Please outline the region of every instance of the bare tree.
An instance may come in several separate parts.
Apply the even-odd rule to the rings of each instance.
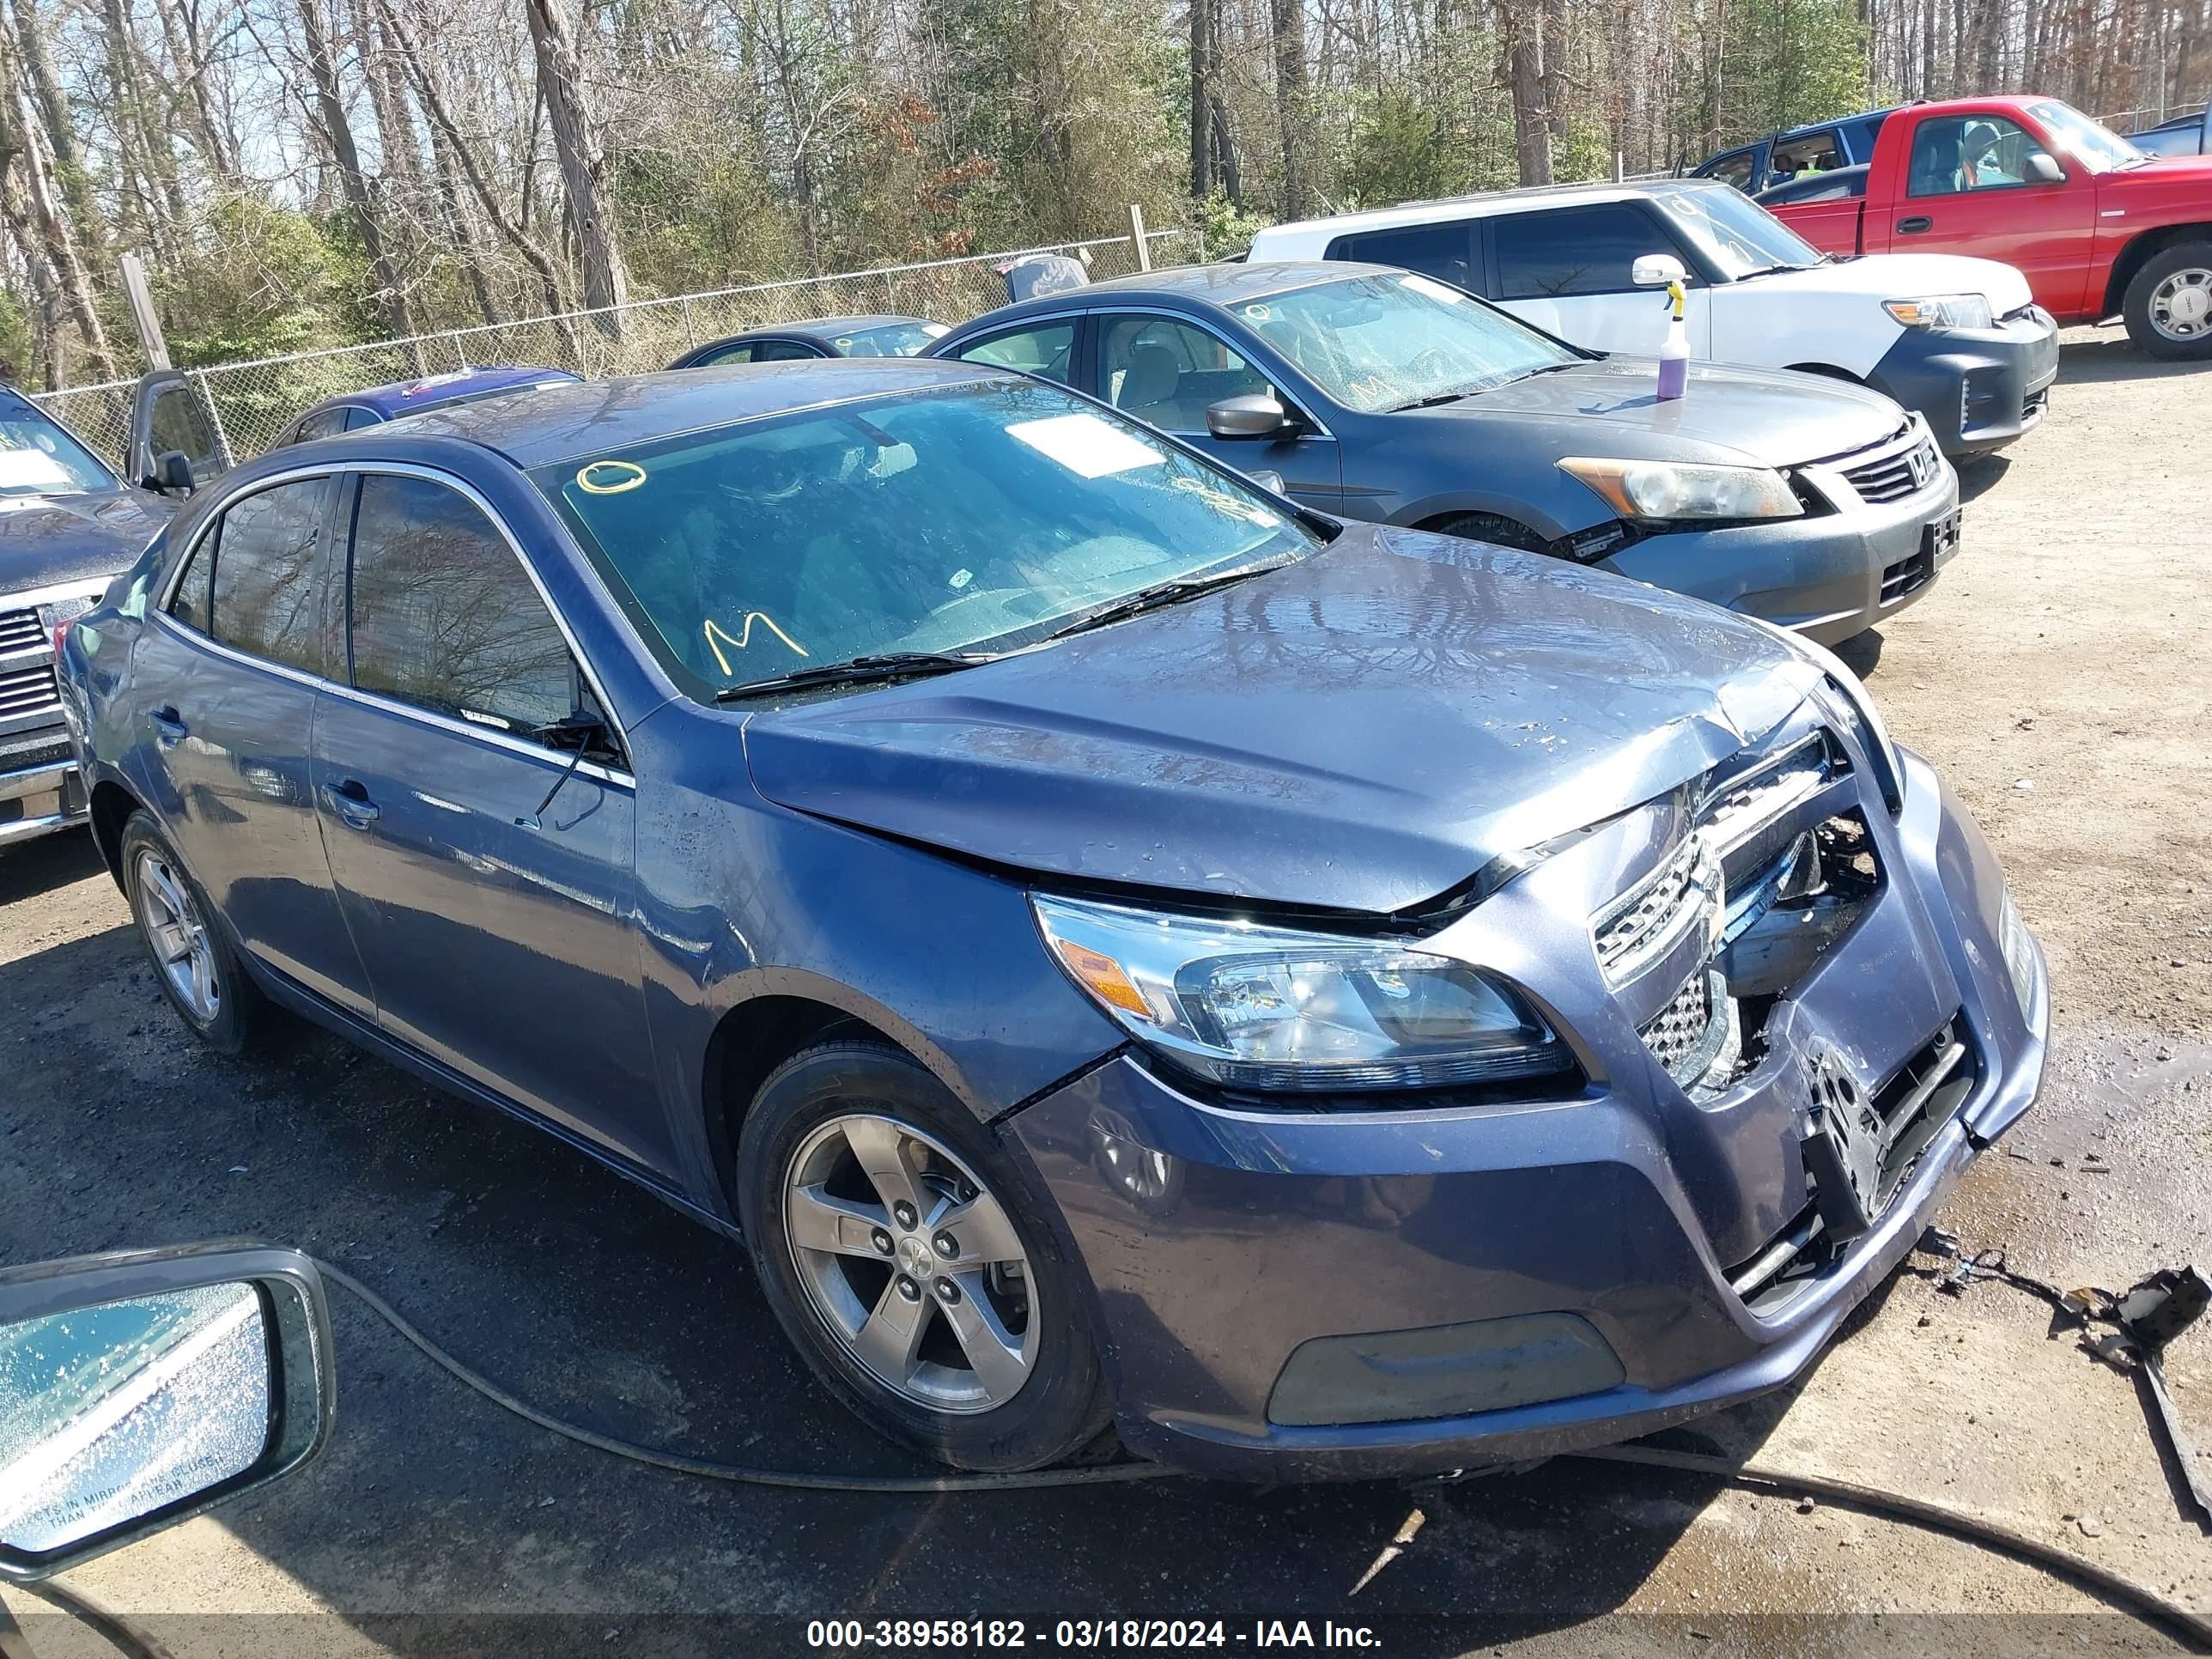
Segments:
[[[562,0],[525,0],[536,57],[538,82],[552,131],[582,269],[584,305],[594,309],[623,306],[628,299],[628,280],[619,234],[605,202],[605,161],[598,142],[580,62]],[[603,311],[598,320],[602,331],[618,338],[623,329],[619,311]]]
[[[298,0],[297,9],[304,36],[306,64],[313,90],[314,125],[334,164],[368,259],[369,273],[375,288],[373,301],[391,333],[407,337],[416,332],[410,307],[389,253],[374,187],[363,169],[350,121],[339,90],[329,33],[322,10],[322,0]]]

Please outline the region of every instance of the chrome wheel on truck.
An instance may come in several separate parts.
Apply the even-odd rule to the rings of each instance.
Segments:
[[[2162,250],[2148,259],[2128,283],[2122,307],[2123,318],[2133,343],[2154,356],[2171,360],[2201,361],[2212,358],[2212,243],[2190,242]]]
[[[2149,308],[2153,325],[2167,338],[2183,342],[2193,341],[2212,330],[2212,268],[2190,267],[2168,274],[2152,293]]]

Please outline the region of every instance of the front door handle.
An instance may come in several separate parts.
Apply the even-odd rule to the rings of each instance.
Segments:
[[[1932,218],[1925,216],[1914,216],[1898,221],[1895,228],[1899,234],[1910,234],[1923,233],[1931,229],[1933,226]]]
[[[188,728],[174,707],[166,705],[149,710],[149,720],[154,728],[156,743],[163,749],[169,748],[182,741],[187,734]]]
[[[364,786],[356,780],[348,778],[335,785],[325,784],[320,791],[323,800],[331,811],[350,827],[365,830],[380,816],[380,810],[369,797]]]

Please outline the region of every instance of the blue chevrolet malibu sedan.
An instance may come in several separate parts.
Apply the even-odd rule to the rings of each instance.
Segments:
[[[1346,1477],[1476,1466],[1624,1438],[1788,1382],[1905,1252],[1965,1165],[2031,1106],[2044,1064],[2046,978],[1986,840],[1927,764],[1893,745],[1850,672],[1818,647],[1695,601],[1519,551],[1316,515],[1064,386],[965,363],[842,361],[544,387],[282,451],[204,489],[67,641],[65,678],[99,840],[176,1011],[206,1041],[235,1049],[270,1003],[306,1014],[458,1093],[535,1121],[746,1242],[778,1317],[830,1389],[882,1432],[965,1468],[1037,1467],[1115,1427],[1137,1452],[1187,1468],[1259,1479]]]

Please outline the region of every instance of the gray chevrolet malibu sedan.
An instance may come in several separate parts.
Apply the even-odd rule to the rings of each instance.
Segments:
[[[1825,644],[1852,637],[1920,598],[1959,545],[1959,485],[1923,420],[1877,392],[1803,373],[1692,364],[1684,399],[1659,402],[1655,361],[1577,349],[1450,285],[1413,272],[1342,262],[1195,266],[1087,285],[995,310],[945,337],[930,355],[1018,368],[1076,386],[1246,472],[1278,474],[1292,496],[1326,513],[1479,538],[1597,566],[1780,623]]]
[[[1893,745],[1851,672],[1805,639],[1674,594],[1519,550],[1313,514],[1066,387],[972,365],[890,359],[737,368],[542,388],[277,451],[203,491],[64,643],[63,678],[100,843],[177,1014],[205,1041],[235,1048],[270,1001],[570,1142],[748,1245],[770,1305],[828,1388],[883,1432],[959,1466],[1008,1470],[1053,1462],[1115,1423],[1132,1449],[1174,1466],[1272,1480],[1469,1468],[1631,1437],[1790,1381],[1911,1246],[1962,1170],[2033,1103],[2050,1006],[2043,964],[1984,835],[1928,764]]]

